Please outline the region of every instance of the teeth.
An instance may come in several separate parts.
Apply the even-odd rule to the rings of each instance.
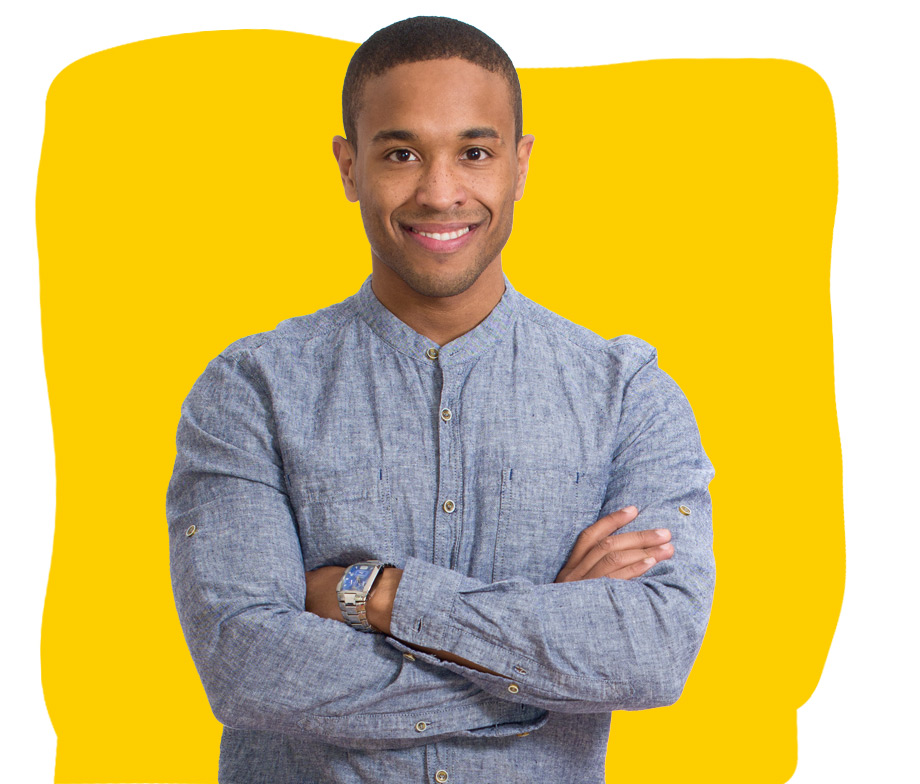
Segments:
[[[470,231],[469,227],[462,228],[463,229],[447,233],[435,233],[419,231],[415,231],[420,235],[440,241],[452,240],[464,235]]]

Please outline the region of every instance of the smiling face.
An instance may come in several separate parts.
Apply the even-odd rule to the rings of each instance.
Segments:
[[[366,82],[356,123],[357,147],[337,136],[333,143],[348,198],[360,202],[362,217],[372,252],[375,282],[380,274],[424,297],[449,298],[470,290],[486,270],[501,279],[500,253],[511,233],[514,202],[522,198],[533,137],[526,136],[517,142],[509,86],[503,77],[464,60],[457,58],[401,64]]]

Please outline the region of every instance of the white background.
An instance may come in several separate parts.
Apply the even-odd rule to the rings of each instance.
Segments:
[[[275,28],[359,41],[396,19],[419,14],[451,14],[478,26],[502,44],[518,67],[588,65],[674,57],[758,57],[791,59],[812,67],[825,79],[833,96],[838,130],[840,187],[833,250],[831,283],[838,411],[843,450],[848,579],[843,610],[823,676],[814,696],[799,713],[799,764],[794,783],[907,781],[911,776],[910,758],[917,740],[917,600],[909,539],[920,520],[916,452],[918,429],[916,376],[918,225],[917,31],[906,2],[844,3],[781,0],[748,2],[607,0],[604,4],[567,0],[552,7],[535,4],[497,7],[495,2],[370,3],[353,0],[333,6],[266,0],[255,2],[52,2],[6,3],[0,17],[0,156],[0,317],[7,348],[2,385],[2,539],[3,640],[0,768],[10,782],[52,782],[55,741],[41,693],[39,651],[41,613],[50,560],[54,517],[53,447],[41,351],[34,198],[46,90],[57,73],[74,60],[103,49],[151,37],[210,29]],[[805,568],[823,552],[800,522],[789,536],[789,555]],[[603,142],[585,133],[588,155]]]

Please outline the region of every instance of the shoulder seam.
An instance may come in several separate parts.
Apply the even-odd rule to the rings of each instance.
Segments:
[[[643,366],[651,359],[657,355],[657,349],[647,342],[633,335],[624,334],[611,338],[605,338],[580,325],[565,318],[521,295],[525,302],[525,306],[520,309],[522,318],[533,323],[551,330],[573,345],[583,350],[601,353],[607,353],[614,342],[622,338],[630,338],[630,343],[634,341],[647,347],[647,355],[641,359],[639,367]],[[579,341],[569,334],[569,330],[565,328],[566,324],[583,330],[589,334],[597,337],[600,343],[595,346],[586,341]],[[566,323],[557,325],[553,323],[550,316],[554,316]]]
[[[524,319],[540,326],[546,327],[572,344],[582,349],[601,352],[605,350],[605,345],[593,346],[579,342],[569,335],[563,325],[554,324],[546,314],[554,316],[573,326],[578,327],[595,336],[606,343],[605,339],[589,330],[574,323],[521,295],[526,304],[520,309],[521,315]],[[539,309],[535,314],[534,309]]]
[[[336,320],[323,317],[312,332],[303,336],[279,335],[278,330],[283,324],[299,319],[308,319],[316,313],[283,320],[274,329],[241,338],[225,348],[218,356],[238,364],[247,355],[251,356],[265,345],[277,342],[295,340],[302,345],[306,345],[349,323],[359,315],[355,309],[351,308],[351,312],[345,320]],[[234,344],[249,339],[261,338],[257,343],[233,349]],[[321,313],[336,306],[334,305],[317,312]]]

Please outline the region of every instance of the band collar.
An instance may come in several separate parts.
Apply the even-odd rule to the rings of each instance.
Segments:
[[[509,333],[517,312],[520,296],[505,275],[505,290],[501,299],[486,318],[471,330],[443,346],[439,346],[427,337],[422,336],[398,318],[379,301],[373,291],[370,275],[355,296],[359,314],[379,337],[395,349],[423,363],[431,363],[434,359],[442,365],[465,362],[481,354]]]

